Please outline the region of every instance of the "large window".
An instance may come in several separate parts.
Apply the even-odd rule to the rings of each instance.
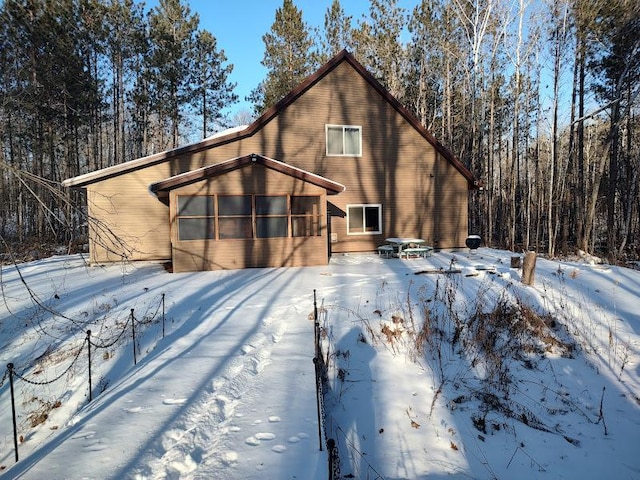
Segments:
[[[291,196],[291,210],[292,236],[296,237],[319,236],[320,234],[321,216],[320,197],[314,196]]]
[[[362,137],[361,126],[339,125],[326,125],[326,152],[328,156],[361,156],[362,152]]]
[[[252,208],[251,195],[226,195],[217,197],[218,203],[219,239],[253,238]]]
[[[288,237],[288,209],[286,196],[255,196],[256,227],[256,238]]]
[[[347,218],[348,222],[347,233],[352,235],[363,234],[377,234],[382,233],[382,205],[378,204],[365,204],[363,205],[347,205]]]
[[[320,196],[258,195],[213,195],[209,196],[177,196],[177,212],[178,240],[188,240],[227,239],[319,236],[321,233],[322,217]]]
[[[215,239],[214,198],[210,196],[178,196],[178,222],[179,240]]]

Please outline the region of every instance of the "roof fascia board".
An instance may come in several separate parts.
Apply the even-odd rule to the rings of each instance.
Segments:
[[[157,195],[162,192],[166,192],[180,187],[186,185],[210,178],[226,174],[234,170],[253,164],[258,164],[271,169],[326,189],[329,194],[338,194],[345,190],[345,186],[339,183],[293,166],[284,163],[274,159],[256,154],[252,154],[234,158],[212,165],[174,176],[156,183],[150,185],[149,190]]]

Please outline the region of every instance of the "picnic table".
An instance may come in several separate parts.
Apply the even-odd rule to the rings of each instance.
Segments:
[[[385,245],[378,247],[378,252],[379,254],[388,258],[391,256],[396,256],[400,258],[404,257],[408,258],[413,256],[418,257],[425,257],[430,256],[433,248],[425,245],[425,240],[417,238],[394,237],[386,238],[387,245]]]

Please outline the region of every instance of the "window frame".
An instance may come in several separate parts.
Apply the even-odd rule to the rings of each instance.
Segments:
[[[376,204],[346,204],[347,220],[347,235],[353,236],[364,235],[378,235],[383,233],[383,226],[382,221],[383,205],[380,203]],[[377,222],[378,220],[378,230],[374,231],[367,231],[366,216],[366,208],[371,208],[374,207],[378,209]],[[351,231],[351,218],[350,209],[356,208],[360,207],[362,212],[363,225],[362,226],[362,231]]]
[[[291,225],[291,237],[300,238],[310,238],[317,237],[322,235],[322,216],[323,218],[321,197],[317,195],[289,195],[289,214]],[[303,198],[307,199],[310,198],[317,199],[317,204],[312,206],[317,208],[317,212],[312,211],[303,213],[296,211],[294,213],[294,204],[297,199],[301,199]],[[301,224],[303,229],[303,230],[309,232],[307,231],[315,232],[315,234],[309,235],[297,235]]]
[[[254,225],[254,239],[279,238],[286,238],[290,237],[290,219],[291,217],[289,195],[283,194],[279,195],[263,194],[252,194],[253,205]],[[284,199],[284,212],[258,211],[258,198],[269,199]],[[267,230],[268,235],[262,235],[264,226],[268,223],[280,221],[284,219],[285,223],[285,235],[273,235],[268,226]],[[264,206],[268,206],[267,211],[271,206],[268,201]]]
[[[176,224],[178,241],[184,242],[193,241],[199,241],[214,240],[218,237],[217,215],[216,206],[217,208],[217,203],[214,197],[210,195],[176,195]],[[211,211],[206,214],[181,214],[180,199],[183,198],[208,198],[211,203]],[[201,221],[204,220],[212,229],[207,228],[204,232],[204,236],[196,238],[180,238],[182,229],[180,228],[181,220],[197,220]]]
[[[215,240],[243,240],[255,238],[255,218],[254,211],[255,209],[253,195],[249,194],[215,194],[216,216],[217,234]],[[225,198],[230,199],[234,197],[249,197],[248,201],[249,212],[235,212],[220,214],[220,199]],[[228,225],[232,225],[231,230],[238,232],[244,231],[244,234],[229,234],[230,229]],[[248,230],[252,231],[250,235],[247,234]]]
[[[325,138],[326,156],[335,157],[362,157],[362,125],[351,125],[329,124],[325,124]],[[345,133],[346,129],[357,129],[359,133],[358,138],[358,153],[331,153],[329,150],[329,130],[333,128],[333,129],[342,128],[342,152],[346,152]]]

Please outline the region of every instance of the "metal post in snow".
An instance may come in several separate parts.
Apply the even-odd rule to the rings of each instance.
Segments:
[[[87,330],[88,355],[88,366],[89,388],[89,402],[93,401],[92,400],[92,386],[91,365],[91,330]]]
[[[316,291],[314,288],[313,292],[314,298],[314,327],[315,357],[319,357],[320,353],[319,342],[319,325],[317,309]]]
[[[18,449],[17,423],[16,419],[15,398],[14,392],[13,371],[14,366],[12,362],[6,365],[9,372],[10,387],[12,410],[13,429],[14,435],[14,441],[15,459],[16,464],[19,460]]]
[[[165,336],[165,295],[163,292],[162,297],[162,338],[166,337]]]
[[[132,326],[133,347],[133,351],[134,365],[138,364],[137,363],[136,352],[136,347],[135,328],[135,324],[134,309],[131,309],[131,315],[130,315]]]

